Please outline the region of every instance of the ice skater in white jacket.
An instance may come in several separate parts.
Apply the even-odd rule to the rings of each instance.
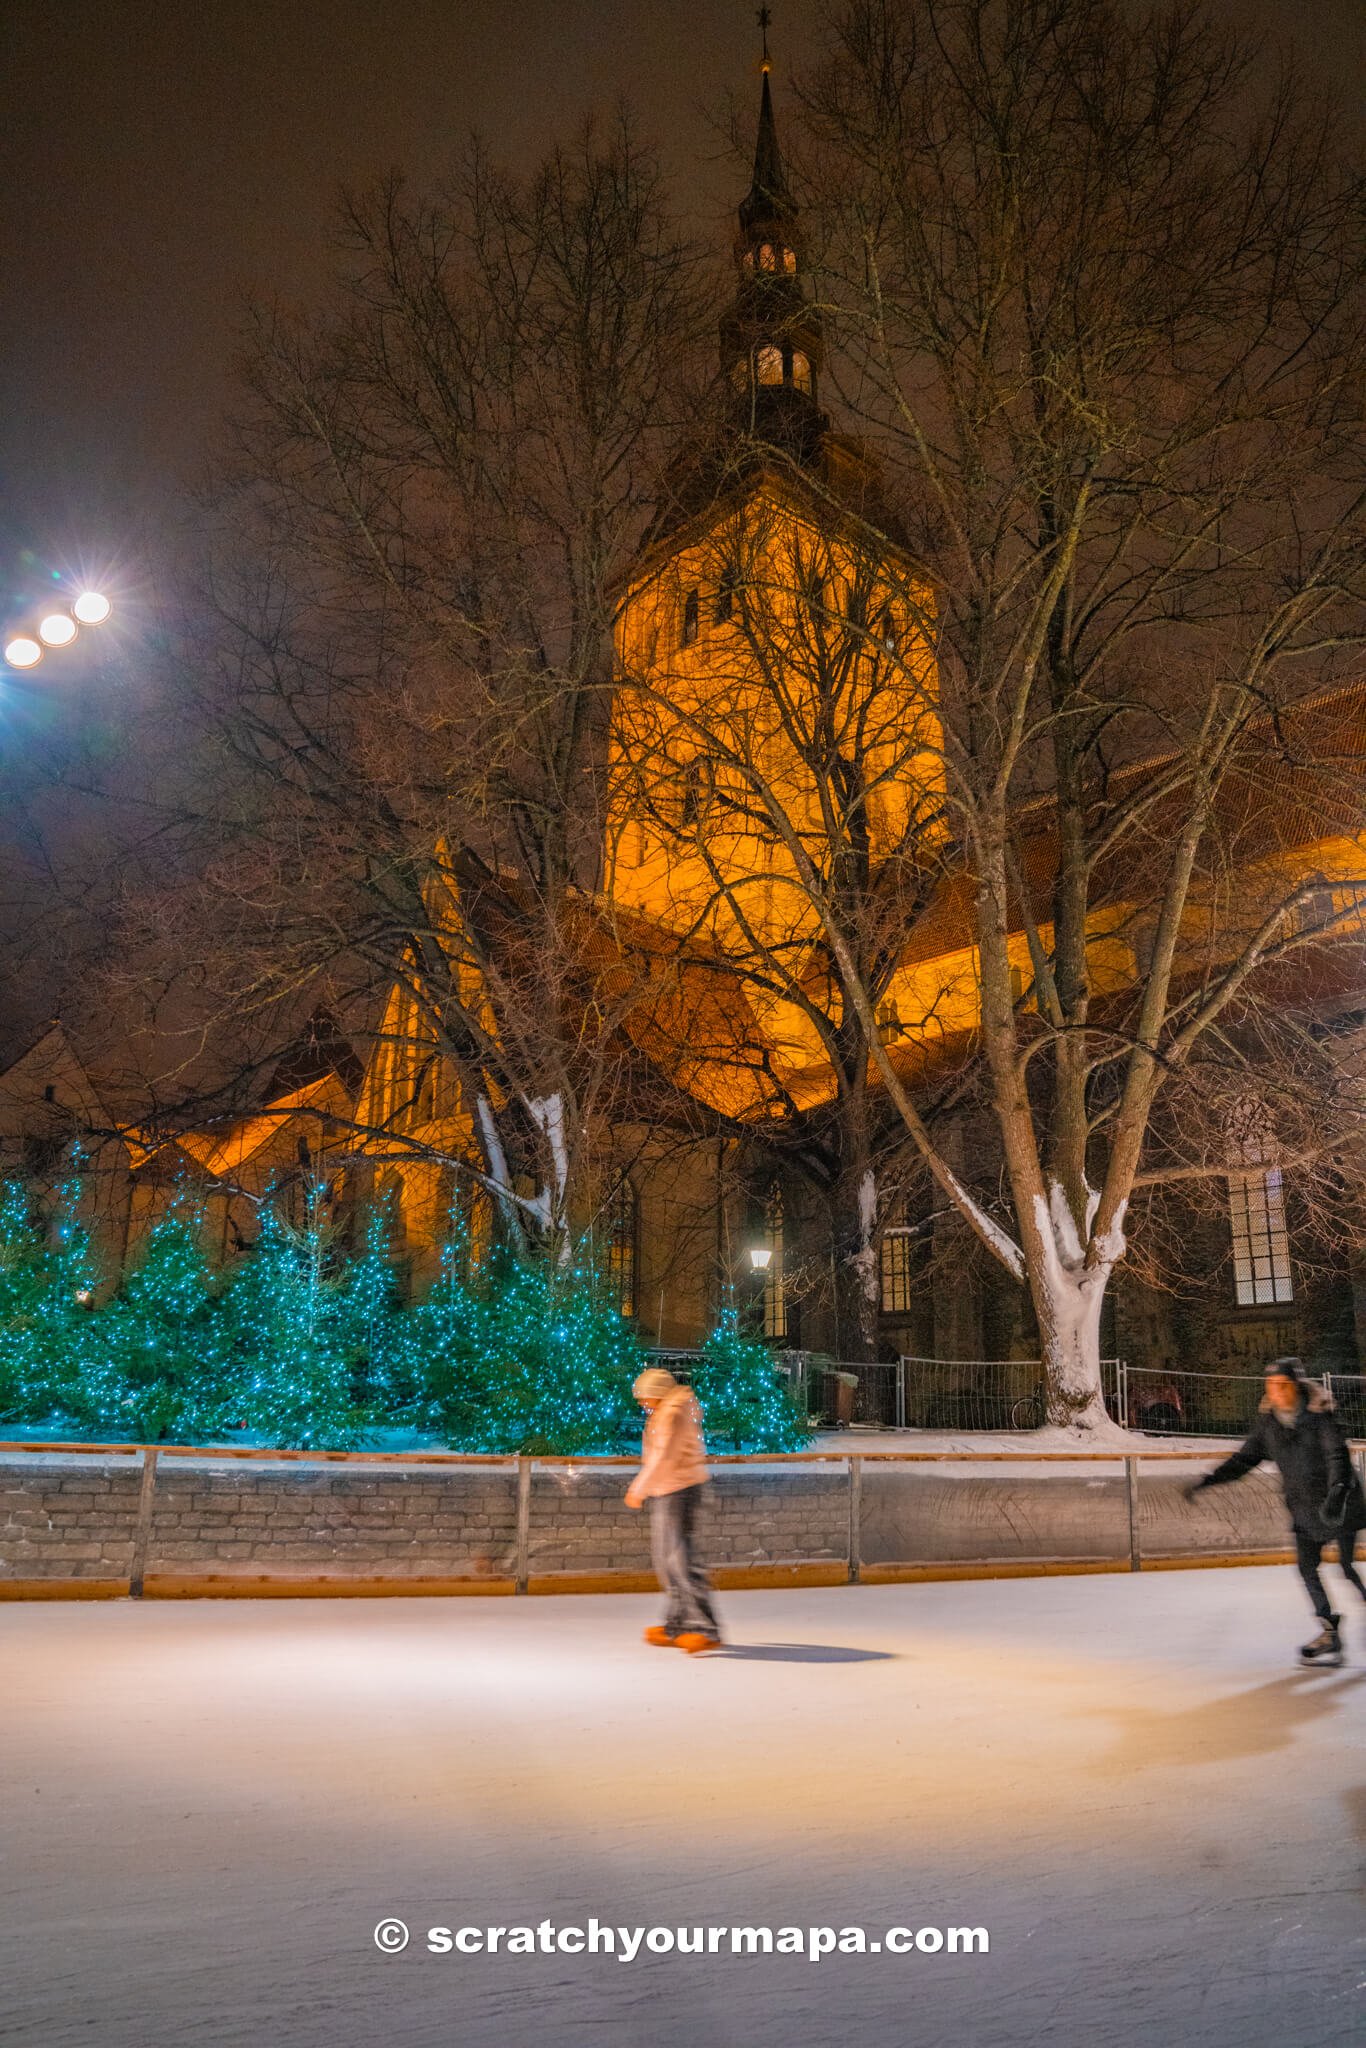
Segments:
[[[632,1391],[646,1412],[641,1467],[624,1498],[633,1510],[650,1501],[653,1566],[667,1597],[664,1624],[646,1630],[645,1641],[658,1646],[675,1646],[694,1654],[717,1648],[721,1640],[708,1577],[695,1552],[695,1516],[708,1478],[700,1409],[692,1392],[664,1368],[654,1367],[639,1374]]]

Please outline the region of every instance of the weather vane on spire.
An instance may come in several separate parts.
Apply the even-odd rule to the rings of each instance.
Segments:
[[[764,5],[757,10],[756,18],[762,34],[762,64],[766,71],[770,65],[770,56],[768,42],[768,30],[771,24],[771,11],[768,6]]]

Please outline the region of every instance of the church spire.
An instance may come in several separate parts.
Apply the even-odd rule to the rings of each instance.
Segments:
[[[773,111],[770,84],[770,66],[766,56],[763,66],[761,101],[751,188],[739,208],[742,227],[750,220],[795,215],[796,209],[786,182]]]
[[[820,317],[809,304],[802,273],[803,242],[798,208],[787,181],[779,145],[772,98],[768,44],[769,10],[765,5],[757,13],[763,37],[762,85],[751,186],[739,205],[735,258],[739,277],[733,307],[722,324],[723,369],[746,401],[752,425],[766,438],[804,445],[824,426],[816,407],[816,386],[823,353]]]

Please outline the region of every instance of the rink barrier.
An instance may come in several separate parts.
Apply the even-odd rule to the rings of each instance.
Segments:
[[[592,1458],[433,1452],[303,1451],[255,1447],[0,1442],[0,1461],[85,1458],[140,1461],[126,1574],[86,1573],[0,1576],[0,1600],[231,1597],[498,1597],[654,1589],[653,1573],[632,1567],[536,1571],[533,1560],[533,1477],[540,1468],[579,1478],[639,1464],[633,1456]],[[1210,1463],[1210,1450],[1186,1448],[1031,1450],[1021,1449],[968,1450],[821,1450],[792,1453],[718,1454],[708,1461],[715,1468],[845,1467],[848,1477],[845,1505],[845,1557],[716,1562],[712,1575],[720,1588],[805,1586],[1056,1575],[1281,1563],[1294,1560],[1289,1549],[1142,1551],[1139,1469],[1142,1464]],[[491,1566],[458,1573],[379,1573],[353,1569],[273,1570],[215,1570],[211,1561],[192,1571],[156,1564],[153,1557],[158,1476],[164,1466],[183,1459],[211,1466],[258,1463],[276,1466],[493,1469],[514,1476],[512,1543],[499,1571]],[[964,1464],[993,1468],[1084,1465],[1103,1468],[1122,1465],[1127,1555],[866,1559],[864,1468]],[[1353,1444],[1354,1462],[1366,1478],[1366,1447]],[[3,1571],[6,1532],[0,1529],[0,1567]]]

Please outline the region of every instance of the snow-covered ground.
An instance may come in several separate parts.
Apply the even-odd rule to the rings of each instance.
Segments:
[[[1366,1609],[1348,1609],[1355,1665],[1333,1674],[1294,1668],[1308,1610],[1291,1570],[1246,1570],[733,1595],[723,1605],[734,1648],[710,1660],[642,1646],[651,1599],[131,1603],[1,1606],[0,2041],[32,2048],[487,2048],[822,2044],[908,2048],[1344,2047],[1366,2031]],[[986,1927],[990,1955],[703,1956],[435,1955],[424,1948],[428,1926],[585,1925],[591,1915],[615,1926],[681,1925]],[[392,1914],[414,1930],[404,1954],[379,1953],[371,1930]]]
[[[812,1451],[870,1455],[877,1453],[964,1453],[979,1461],[1006,1460],[1017,1476],[1077,1476],[1082,1473],[1117,1473],[1125,1456],[1137,1455],[1150,1461],[1148,1470],[1158,1470],[1165,1456],[1169,1466],[1185,1466],[1187,1459],[1172,1460],[1169,1454],[1180,1451],[1204,1462],[1188,1465],[1190,1478],[1229,1455],[1242,1439],[1238,1437],[1194,1437],[1148,1434],[1109,1425],[1097,1431],[1079,1432],[1048,1427],[1029,1431],[882,1430],[858,1425],[846,1430],[818,1432],[809,1447]],[[935,1468],[939,1477],[980,1476],[969,1463],[946,1461]],[[1062,1463],[1057,1455],[1064,1452],[1070,1460],[1094,1451],[1094,1466]],[[1025,1463],[1033,1455],[1038,1465]]]

